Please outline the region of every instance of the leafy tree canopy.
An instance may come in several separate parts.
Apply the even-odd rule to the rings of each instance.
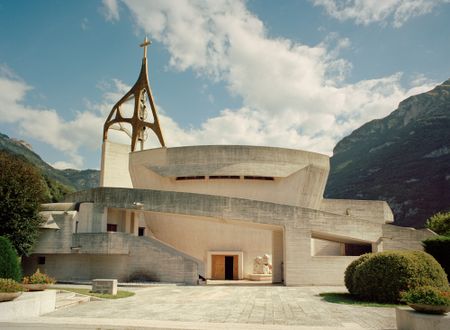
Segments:
[[[0,236],[5,236],[10,240],[19,255],[27,255],[31,249],[37,238],[39,227],[43,220],[38,213],[40,204],[48,197],[45,182],[39,170],[32,165],[20,158],[0,150]]]
[[[432,230],[438,234],[441,235],[446,236],[450,236],[450,212],[440,212],[435,214],[428,219],[426,223],[426,227]]]

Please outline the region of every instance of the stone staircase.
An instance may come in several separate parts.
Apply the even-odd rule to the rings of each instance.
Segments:
[[[69,291],[59,290],[56,295],[56,310],[57,310],[68,307],[87,302],[91,301],[92,297],[75,293]]]

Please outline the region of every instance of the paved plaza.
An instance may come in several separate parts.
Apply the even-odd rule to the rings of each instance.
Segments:
[[[63,325],[67,329],[95,328],[114,329],[166,329],[178,329],[182,328],[197,329],[360,329],[395,329],[395,308],[379,308],[355,306],[325,302],[318,294],[322,292],[345,292],[345,287],[295,287],[273,286],[225,286],[221,285],[191,286],[160,285],[143,288],[133,288],[137,295],[126,299],[95,301],[56,311],[29,322],[35,325],[41,324],[48,328],[57,328]],[[18,329],[11,324],[11,329]]]

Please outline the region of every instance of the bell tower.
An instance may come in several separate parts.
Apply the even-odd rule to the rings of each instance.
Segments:
[[[148,79],[147,54],[147,48],[151,43],[146,37],[144,42],[140,45],[144,50],[141,68],[139,76],[133,87],[115,104],[105,122],[103,133],[103,142],[107,141],[109,129],[116,129],[124,132],[131,138],[131,152],[135,151],[139,143],[140,150],[144,150],[144,143],[147,137],[147,130],[150,129],[155,133],[162,147],[166,146],[164,140],[159,122],[156,108]],[[131,117],[127,117],[122,111],[122,106],[131,100],[134,100],[134,110]],[[147,121],[148,111],[147,104],[149,104],[153,121],[151,122]],[[131,133],[123,124],[130,124],[131,128]]]
[[[135,151],[144,149],[144,142],[147,140],[149,132],[153,132],[156,136],[161,147],[165,147],[165,143],[160,125],[156,107],[150,86],[148,77],[147,54],[147,48],[151,43],[146,37],[144,41],[140,46],[143,47],[143,57],[140,72],[137,80],[131,89],[114,105],[107,118],[104,124],[100,180],[100,187],[132,187],[128,164],[129,160],[129,153]],[[130,144],[125,144],[118,143],[108,140],[108,134],[111,129],[123,132],[130,138]],[[129,113],[130,103],[134,106],[131,114]]]

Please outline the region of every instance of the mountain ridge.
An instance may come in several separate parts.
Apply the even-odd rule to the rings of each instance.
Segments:
[[[12,138],[5,134],[0,133],[0,149],[23,157],[38,168],[46,178],[53,180],[72,190],[82,190],[97,187],[99,182],[99,171],[91,169],[83,170],[68,169],[60,170],[53,167],[44,161],[38,154],[34,152],[29,144],[25,141]]]
[[[363,125],[337,143],[330,160],[331,170],[325,193],[325,197],[387,200],[394,212],[396,224],[404,226],[423,227],[426,219],[434,213],[448,209],[450,204],[450,79],[427,92],[412,96],[400,102],[398,108],[384,118],[373,120]]]

